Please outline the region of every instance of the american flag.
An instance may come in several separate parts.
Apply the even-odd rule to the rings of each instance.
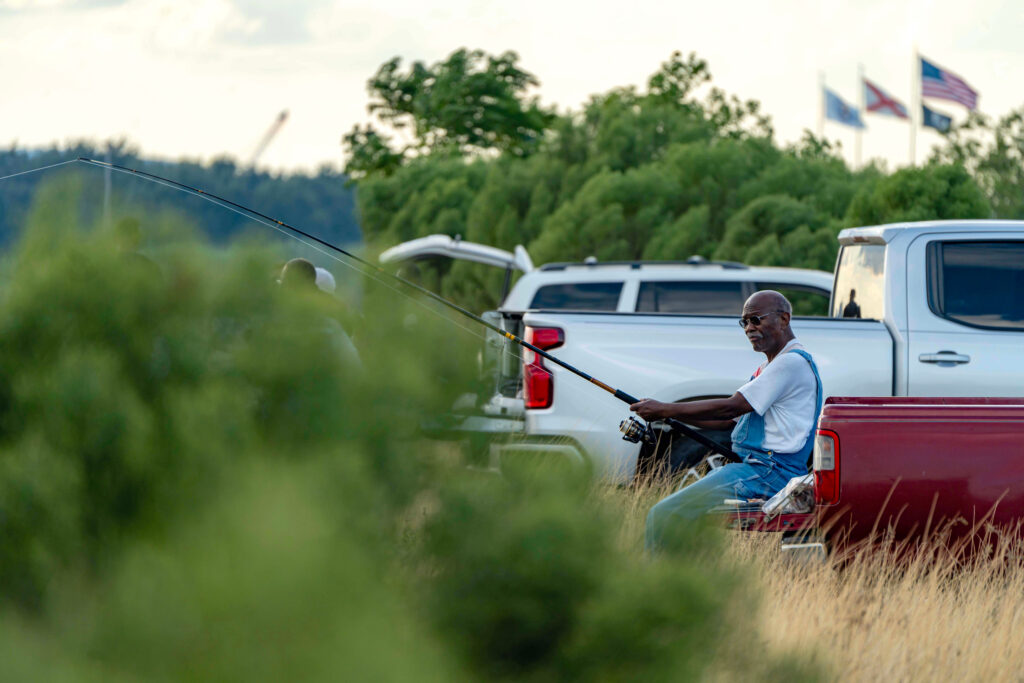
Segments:
[[[974,110],[977,105],[978,93],[958,76],[920,57],[921,67],[921,74],[922,96],[948,100],[960,103],[970,110]]]

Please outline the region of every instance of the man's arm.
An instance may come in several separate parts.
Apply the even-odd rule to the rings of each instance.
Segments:
[[[708,399],[682,403],[667,403],[650,399],[645,399],[630,406],[630,410],[636,413],[645,420],[654,420],[672,418],[701,427],[717,427],[728,428],[732,419],[752,411],[753,409],[741,393],[737,392],[730,397],[721,399]]]

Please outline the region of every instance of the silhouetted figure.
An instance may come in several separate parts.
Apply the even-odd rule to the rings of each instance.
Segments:
[[[861,310],[859,305],[855,301],[855,289],[851,289],[849,302],[843,309],[842,317],[847,318],[861,318]]]
[[[328,296],[317,283],[318,276],[317,269],[311,262],[303,258],[296,258],[287,262],[282,269],[279,281],[282,287],[300,291],[315,292],[320,296]],[[325,315],[321,320],[321,329],[328,337],[331,344],[340,355],[354,367],[361,367],[358,351],[338,320]]]

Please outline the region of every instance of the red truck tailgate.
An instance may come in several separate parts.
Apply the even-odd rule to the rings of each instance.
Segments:
[[[1024,518],[1024,398],[831,398],[826,402],[818,427],[837,434],[838,504],[817,507],[823,521],[847,532],[853,540],[890,526],[900,538],[960,517],[966,529],[992,513],[990,520],[997,524],[1012,524]]]

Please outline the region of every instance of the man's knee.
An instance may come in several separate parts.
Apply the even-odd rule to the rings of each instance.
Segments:
[[[700,496],[694,495],[695,491],[687,488],[661,500],[650,509],[647,519],[647,525],[659,528],[665,525],[671,518],[690,520],[698,517],[702,514]]]

